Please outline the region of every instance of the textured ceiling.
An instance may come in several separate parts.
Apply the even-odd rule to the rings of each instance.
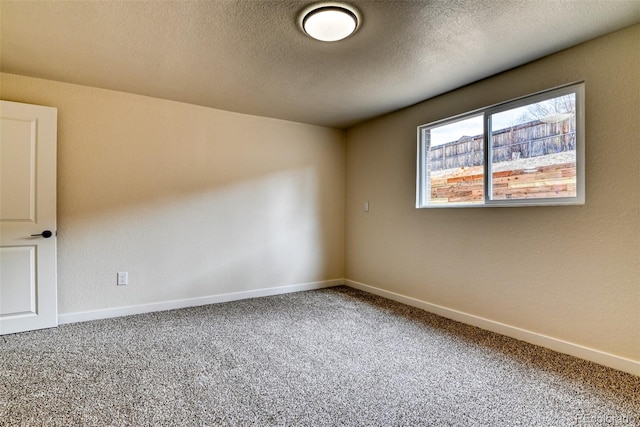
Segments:
[[[640,1],[554,1],[548,0],[348,1],[362,13],[363,24],[353,37],[336,43],[316,42],[298,29],[298,14],[314,1],[258,0],[169,1],[45,1],[1,1],[1,71],[134,93],[256,115],[342,128],[420,101],[593,38],[640,22]]]

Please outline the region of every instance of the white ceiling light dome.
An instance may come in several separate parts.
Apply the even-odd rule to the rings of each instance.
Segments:
[[[319,3],[311,6],[305,9],[301,15],[300,24],[304,32],[311,37],[318,40],[328,42],[338,41],[350,36],[357,30],[360,25],[360,15],[353,7],[340,3]]]

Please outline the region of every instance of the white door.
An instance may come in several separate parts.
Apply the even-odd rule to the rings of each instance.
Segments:
[[[57,109],[53,108],[5,101],[0,101],[0,335],[57,326],[56,233],[56,160],[57,138]]]

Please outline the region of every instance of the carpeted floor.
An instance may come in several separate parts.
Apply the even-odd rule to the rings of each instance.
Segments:
[[[640,425],[640,378],[432,315],[428,313],[346,287],[282,295],[214,305],[61,326],[57,328],[0,337],[0,426],[416,426],[509,426]]]

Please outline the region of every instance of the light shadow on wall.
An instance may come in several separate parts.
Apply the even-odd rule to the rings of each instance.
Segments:
[[[179,299],[302,283],[340,277],[342,254],[335,254],[331,230],[325,230],[326,223],[331,221],[321,204],[319,178],[313,166],[277,172],[251,179],[211,188],[202,188],[183,194],[172,193],[126,205],[116,205],[109,209],[65,217],[60,243],[60,275],[65,281],[74,282],[88,290],[87,295],[66,295],[67,288],[62,288],[61,303],[71,297],[77,305],[83,299],[83,305],[95,305],[98,299],[108,306]],[[117,289],[110,282],[116,271],[128,271],[130,283],[125,289]]]

